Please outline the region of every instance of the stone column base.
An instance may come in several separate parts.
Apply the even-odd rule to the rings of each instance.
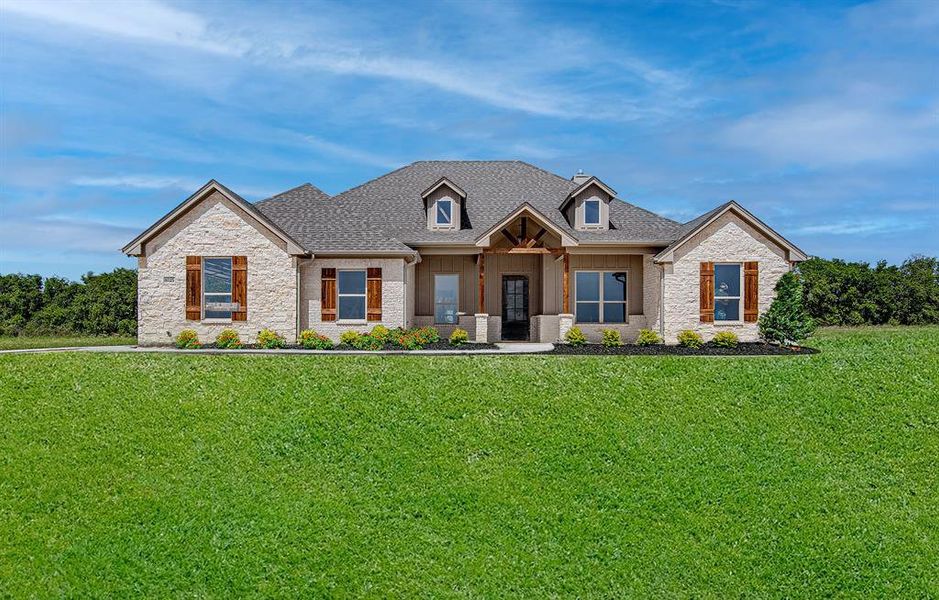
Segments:
[[[475,341],[478,343],[488,343],[488,323],[489,315],[484,313],[475,313]]]
[[[574,319],[574,314],[559,314],[559,341],[564,342],[567,332],[573,327]]]

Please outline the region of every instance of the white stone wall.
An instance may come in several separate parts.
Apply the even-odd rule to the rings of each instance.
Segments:
[[[791,269],[783,249],[732,214],[726,214],[690,240],[676,252],[674,263],[666,265],[664,289],[665,342],[675,343],[680,330],[690,329],[700,333],[707,342],[718,331],[730,330],[737,334],[741,341],[755,341],[759,339],[757,323],[700,323],[699,318],[700,262],[734,262],[759,261],[759,310],[761,314],[768,309],[774,297],[774,287],[780,277]]]
[[[301,263],[301,329],[312,329],[337,341],[343,332],[349,330],[364,332],[379,324],[390,328],[407,327],[407,313],[405,271],[405,261],[401,258],[315,258]],[[382,267],[382,321],[328,322],[321,322],[321,268],[330,268],[345,269],[366,269],[370,267]]]
[[[198,205],[146,245],[146,256],[139,260],[138,281],[138,344],[143,345],[170,344],[182,329],[195,329],[203,343],[212,342],[222,329],[232,328],[238,331],[243,342],[253,342],[259,330],[271,327],[292,342],[296,336],[296,271],[293,258],[287,254],[281,241],[267,232],[245,213],[216,193]],[[186,259],[188,255],[211,256],[247,255],[247,320],[223,323],[185,320]]]

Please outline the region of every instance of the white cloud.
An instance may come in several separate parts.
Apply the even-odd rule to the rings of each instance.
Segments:
[[[342,145],[310,134],[298,134],[305,144],[324,154],[337,158],[390,170],[399,167],[403,164],[388,157]]]
[[[899,161],[939,150],[939,129],[936,111],[914,111],[878,106],[858,106],[856,100],[845,98],[824,100],[764,111],[745,117],[728,128],[724,135],[725,141],[732,145],[784,162],[815,166],[846,165],[878,161]]]
[[[854,235],[894,233],[919,229],[925,227],[924,223],[920,223],[908,221],[899,221],[894,219],[885,218],[881,219],[859,220],[848,220],[801,227],[793,229],[792,233],[805,235],[812,234],[839,235]]]
[[[86,187],[110,187],[154,190],[158,189],[175,188],[194,191],[206,182],[197,182],[196,180],[179,178],[145,175],[123,175],[121,176],[104,176],[100,177],[82,176],[71,181],[75,185]]]

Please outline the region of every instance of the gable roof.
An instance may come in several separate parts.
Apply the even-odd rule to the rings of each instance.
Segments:
[[[564,245],[573,246],[578,245],[577,239],[572,236],[563,230],[557,227],[539,211],[526,201],[500,221],[495,224],[483,233],[477,237],[475,241],[477,246],[489,245],[484,243],[485,239],[493,235],[512,222],[514,219],[527,212],[543,223],[545,228],[560,237]]]
[[[431,186],[421,193],[421,198],[425,199],[440,187],[445,185],[454,191],[462,198],[466,198],[466,192],[461,188],[455,184],[447,177],[441,177],[438,181],[431,185]]]
[[[560,205],[559,210],[563,211],[570,202],[578,195],[587,189],[591,186],[596,186],[606,193],[612,198],[616,198],[616,191],[611,188],[598,179],[596,176],[591,176],[572,190]]]
[[[150,240],[204,199],[213,193],[217,192],[243,210],[285,243],[288,254],[295,255],[309,254],[307,250],[277,224],[252,204],[216,180],[211,179],[197,191],[122,248],[124,254],[138,256],[142,254],[143,244]]]
[[[803,261],[808,259],[807,255],[800,249],[742,207],[732,200],[719,206],[684,224],[680,237],[654,257],[654,262],[671,262],[674,256],[674,252],[699,232],[727,212],[733,212],[750,225],[783,248],[787,250],[789,255],[788,259],[792,261]]]

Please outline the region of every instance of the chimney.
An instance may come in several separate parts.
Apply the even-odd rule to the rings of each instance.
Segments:
[[[591,176],[584,173],[583,169],[578,169],[577,173],[571,178],[572,182],[579,185],[590,179]]]

